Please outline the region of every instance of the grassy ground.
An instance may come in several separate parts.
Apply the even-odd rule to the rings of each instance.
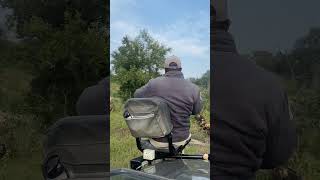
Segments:
[[[23,68],[24,70],[24,65],[18,65],[20,64],[16,65],[10,66],[0,68],[0,110],[4,111],[14,111],[19,104],[23,101],[24,97],[25,94],[29,91],[30,87],[30,82],[32,78],[32,77],[29,73],[22,70]]]
[[[41,172],[41,165],[42,159],[41,152],[37,151],[27,156],[16,158],[5,158],[1,160],[0,161],[0,180],[42,180],[43,178]]]
[[[122,116],[123,104],[119,98],[117,98],[117,92],[119,87],[113,83],[111,86],[111,93],[114,110],[111,114],[110,119],[110,161],[112,169],[124,167],[129,168],[129,161],[135,157],[140,156],[141,152],[136,148],[135,138],[132,137],[128,128]],[[208,144],[208,146],[190,145],[189,144],[184,153],[195,154],[209,153],[209,135],[205,132],[201,130],[195,122],[194,118],[190,118],[192,119],[191,126],[192,139],[196,139],[200,141]]]
[[[41,168],[42,157],[40,143],[41,135],[36,133],[33,128],[34,126],[33,116],[20,113],[17,107],[23,103],[25,93],[29,90],[30,86],[29,84],[32,77],[28,72],[24,71],[24,65],[11,65],[6,67],[2,66],[0,69],[0,143],[4,143],[8,146],[8,153],[0,161],[0,180],[38,180],[42,179]]]

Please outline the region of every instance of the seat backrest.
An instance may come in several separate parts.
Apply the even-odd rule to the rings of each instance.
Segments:
[[[86,176],[92,174],[106,174],[109,168],[109,157],[106,153],[110,144],[108,136],[109,124],[109,116],[105,115],[94,115],[92,116],[75,116],[62,118],[53,124],[48,130],[45,135],[43,146],[44,157],[43,166],[43,174],[46,180],[50,176],[58,177],[63,171],[58,171],[59,168],[63,167],[70,177]],[[53,169],[56,165],[57,171]],[[55,173],[50,175],[49,171]],[[53,180],[58,178],[49,178]],[[61,162],[61,166],[57,164]]]
[[[43,144],[44,154],[45,157],[54,154],[60,156],[64,162],[71,164],[99,164],[108,163],[109,158],[105,152],[109,146],[109,138],[107,138],[108,120],[107,122],[108,116],[104,115],[97,116],[78,116],[66,117],[59,120],[51,126],[45,135]]]
[[[124,112],[124,117],[132,135],[137,138],[157,138],[164,137],[170,133],[171,133],[173,126],[171,121],[170,112],[169,108],[165,100],[155,97],[150,98],[134,98],[130,99],[125,103]]]

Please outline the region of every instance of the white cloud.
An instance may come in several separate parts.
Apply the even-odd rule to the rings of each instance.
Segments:
[[[207,57],[206,54],[208,53],[209,47],[207,44],[201,42],[196,38],[192,37],[188,38],[184,37],[175,37],[173,34],[170,38],[170,36],[164,36],[160,34],[153,34],[153,35],[158,41],[167,45],[173,49],[173,53],[177,55],[181,55],[186,56],[196,57],[200,58]]]
[[[140,29],[136,26],[127,22],[119,20],[120,21],[111,22],[110,25],[111,38],[110,41],[110,50],[113,51],[117,49],[121,44],[121,41],[123,37],[127,35],[131,37],[134,37],[138,35]]]
[[[202,39],[205,37],[209,37],[209,26],[202,22],[190,19],[185,19],[173,24],[169,24],[164,27],[160,29],[154,29],[145,25],[140,24],[136,22],[119,20],[111,22],[111,51],[115,50],[121,44],[121,40],[125,35],[129,35],[130,37],[134,37],[138,35],[139,31],[143,29],[147,29],[151,35],[153,37],[160,42],[172,48],[174,53],[178,55],[189,56],[196,57],[200,59],[207,58],[209,51],[209,39]]]

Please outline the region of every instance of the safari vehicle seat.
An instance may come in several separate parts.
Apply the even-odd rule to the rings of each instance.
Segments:
[[[142,152],[145,150],[153,150],[156,152],[167,153],[171,155],[175,155],[181,153],[191,139],[188,139],[184,145],[180,146],[175,146],[172,140],[172,136],[171,132],[173,128],[170,115],[170,111],[166,101],[160,98],[156,97],[150,98],[132,98],[128,100],[125,104],[124,111],[123,115],[133,137],[137,138],[136,139],[137,148]],[[168,148],[160,149],[155,147],[149,142],[148,138],[161,138],[166,137],[168,141]]]
[[[109,165],[109,156],[107,156],[107,149],[109,146],[109,139],[107,135],[107,129],[109,128],[109,124],[107,120],[108,116],[104,115],[98,115],[96,116],[76,116],[63,118],[59,120],[53,125],[49,129],[46,133],[44,144],[44,161],[42,167],[44,179],[49,180],[53,179],[55,180],[79,178],[97,179],[97,177],[101,177],[101,179],[108,177]]]

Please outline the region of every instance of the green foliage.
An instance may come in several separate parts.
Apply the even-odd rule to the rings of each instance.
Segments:
[[[111,62],[113,65],[113,70],[115,74],[115,79],[119,82],[120,88],[120,95],[123,100],[125,100],[132,96],[135,90],[148,82],[149,79],[159,76],[159,71],[163,68],[165,56],[171,49],[161,44],[150,36],[144,29],[137,37],[132,40],[127,36],[123,37],[122,44],[117,50],[112,53],[113,60]]]
[[[280,52],[274,55],[274,54],[266,52],[256,52],[250,55],[251,60],[255,61],[258,65],[280,77],[287,90],[295,121],[297,126],[298,138],[298,147],[295,154],[290,160],[289,165],[291,167],[306,179],[319,179],[320,175],[320,170],[319,166],[320,160],[320,145],[317,143],[320,137],[320,125],[319,121],[320,117],[320,65],[320,28],[312,28],[308,33],[297,41],[292,51],[284,53]],[[261,175],[260,178],[266,177],[266,175]]]
[[[34,113],[42,117],[43,121],[39,122],[45,127],[49,126],[56,118],[71,115],[75,115],[75,104],[80,94],[84,88],[94,84],[109,74],[108,61],[109,54],[108,45],[109,34],[106,30],[106,25],[101,24],[101,18],[97,16],[97,12],[89,14],[84,13],[82,8],[78,13],[77,8],[72,8],[76,3],[88,4],[87,1],[72,1],[67,7],[63,5],[64,1],[51,2],[33,0],[27,6],[24,1],[17,0],[15,1],[3,1],[5,5],[14,9],[14,17],[19,28],[18,33],[22,39],[17,43],[0,40],[0,51],[3,56],[0,60],[2,64],[24,64],[25,68],[24,72],[32,73],[33,79],[30,84],[31,88],[28,96],[25,100],[24,104],[29,113]],[[51,18],[56,12],[62,20],[57,21]],[[41,10],[45,7],[55,7],[47,12]],[[92,1],[90,7],[96,3],[96,1]],[[46,13],[52,14],[46,17]],[[101,7],[100,4],[97,8]]]
[[[279,52],[275,55],[269,52],[263,51],[257,51],[252,53],[249,57],[259,65],[269,71],[274,72],[286,79],[289,79],[297,82],[299,86],[304,86],[307,88],[316,89],[320,89],[320,28],[313,28],[304,36],[296,41],[294,49],[290,52],[285,53]]]
[[[138,88],[146,84],[150,79],[154,78],[155,77],[147,73],[142,72],[140,69],[134,68],[132,68],[128,70],[123,70],[119,71],[119,73],[117,77],[118,82],[121,82],[119,94],[123,101],[133,96],[134,91]]]
[[[23,0],[2,0],[0,3],[2,6],[14,9],[13,15],[9,19],[10,22],[7,23],[12,25],[17,24],[17,31],[20,36],[24,38],[24,25],[28,23],[32,17],[40,17],[46,22],[55,28],[63,28],[65,20],[64,12],[68,11],[73,12],[79,12],[84,22],[87,26],[94,22],[99,22],[100,25],[106,24],[108,20],[106,13],[107,9],[106,1],[92,0],[89,1],[85,0],[57,0],[53,1],[43,0],[29,0],[27,1]]]
[[[197,85],[204,88],[209,88],[210,78],[210,70],[209,70],[204,74],[203,74],[201,78],[195,79],[197,78],[193,78],[189,79],[192,80],[190,81]]]
[[[274,67],[275,62],[275,58],[274,58],[272,53],[265,51],[254,51],[249,58],[249,59],[253,59],[258,65],[263,67],[268,70],[273,71],[275,70],[275,65]]]
[[[35,151],[34,153],[28,154],[23,157],[18,157],[14,158],[4,157],[6,158],[0,160],[0,179],[3,180],[22,180],[20,179],[29,180],[43,180],[43,176],[41,173],[41,162],[43,161],[43,157],[42,156],[41,151]]]
[[[202,78],[190,78],[189,80],[193,83],[200,87],[201,96],[203,100],[203,108],[201,113],[200,114],[205,117],[206,121],[210,122],[210,90],[209,92],[210,86],[210,70],[208,70],[208,71],[204,73],[201,77]]]
[[[93,22],[91,26],[87,27],[81,18],[79,13],[74,13],[65,12],[65,19],[64,28],[57,30],[40,18],[36,17],[32,17],[29,23],[25,25],[24,33],[29,40],[25,42],[28,45],[33,45],[25,49],[27,54],[29,55],[28,60],[33,66],[34,78],[31,84],[32,88],[30,95],[30,104],[34,112],[42,116],[49,122],[58,116],[65,116],[75,114],[75,110],[74,106],[76,101],[83,89],[97,82],[108,74],[107,61],[108,52],[104,45],[107,43],[107,34],[101,34],[101,29]],[[39,110],[39,105],[42,107]]]
[[[26,94],[30,89],[30,84],[29,84],[32,78],[32,76],[26,72],[20,71],[20,68],[24,68],[26,66],[20,65],[6,65],[5,68],[1,69],[0,70],[0,111],[19,112],[19,108],[23,104],[24,98]]]
[[[42,135],[50,125],[59,118],[69,115],[75,115],[75,103],[83,89],[96,83],[109,74],[108,61],[109,53],[108,44],[109,38],[106,15],[102,9],[108,8],[100,1],[72,0],[68,1],[62,0],[53,1],[33,0],[28,1],[20,0],[4,0],[0,3],[6,7],[13,9],[13,14],[6,23],[13,29],[17,29],[19,41],[13,42],[0,37],[0,112],[0,142],[7,144],[8,152],[5,158],[0,160],[0,179],[41,179],[41,149]]]
[[[35,117],[31,115],[21,115],[6,113],[0,111],[0,142],[6,144],[8,151],[8,156],[10,157],[25,156],[35,151],[39,151],[40,139],[39,134],[37,131]]]
[[[205,120],[209,123],[210,123],[210,94],[209,89],[205,88],[201,88],[201,96],[203,101],[203,105],[202,112],[200,113],[203,117],[204,115]]]

